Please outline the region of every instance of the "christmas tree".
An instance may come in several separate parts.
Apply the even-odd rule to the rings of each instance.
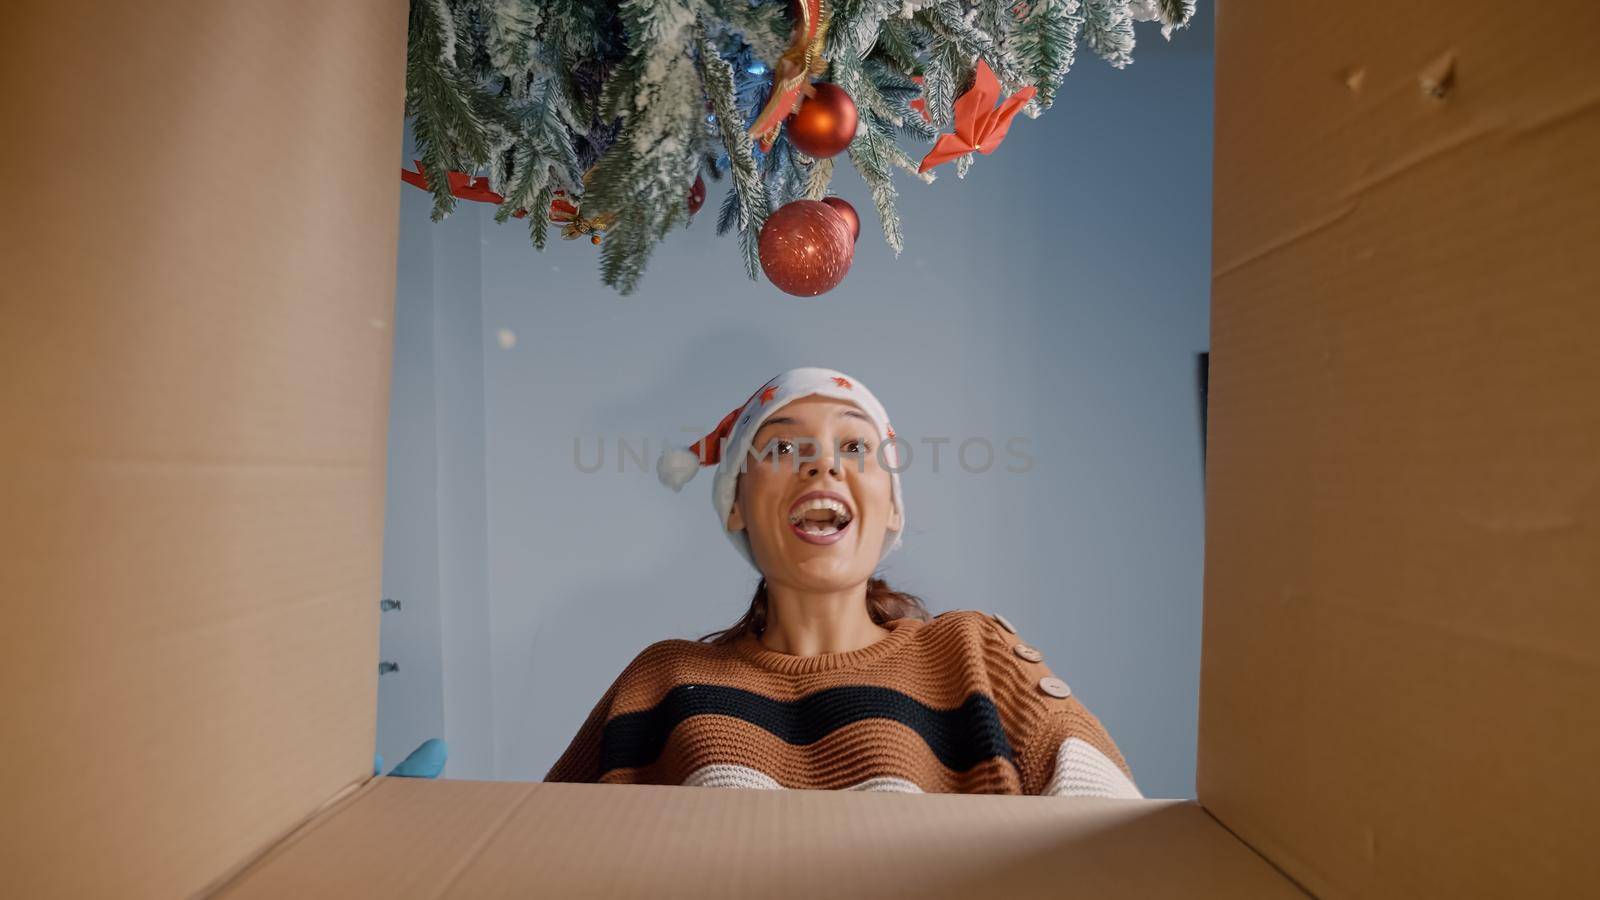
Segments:
[[[798,33],[799,0],[411,0],[406,102],[436,221],[450,214],[457,200],[449,173],[483,176],[500,201],[495,218],[525,217],[534,247],[545,246],[553,207],[568,210],[566,235],[601,234],[600,267],[604,282],[626,294],[636,289],[654,246],[690,214],[685,197],[700,173],[732,179],[718,216],[718,233],[737,232],[747,274],[757,277],[757,236],[770,211],[791,200],[826,196],[836,160],[802,154],[780,129],[767,147],[749,130],[770,99],[786,54],[808,49],[806,71],[845,90],[860,112],[846,155],[869,187],[885,240],[898,253],[902,246],[894,172],[929,181],[900,139],[929,143],[951,129],[954,104],[985,61],[1007,93],[1035,89],[1023,112],[1034,117],[1047,109],[1082,45],[1119,69],[1132,61],[1135,21],[1160,21],[1164,35],[1189,23],[1194,0],[821,0],[821,25],[807,49]],[[969,152],[954,162],[963,177],[974,160]]]

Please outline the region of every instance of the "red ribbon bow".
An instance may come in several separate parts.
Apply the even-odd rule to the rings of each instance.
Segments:
[[[998,81],[986,62],[979,60],[973,87],[954,103],[955,133],[942,135],[934,147],[921,161],[918,172],[924,172],[933,167],[975,151],[990,155],[1003,139],[1013,118],[1036,93],[1034,86],[1027,86],[996,106],[995,102],[1001,93]]]

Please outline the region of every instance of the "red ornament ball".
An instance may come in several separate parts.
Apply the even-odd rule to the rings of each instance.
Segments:
[[[818,159],[831,157],[846,149],[855,135],[858,123],[858,110],[851,97],[842,88],[830,83],[813,84],[814,95],[804,99],[797,110],[787,120],[786,127],[789,140],[796,148],[807,155]]]
[[[687,195],[687,208],[691,215],[697,213],[704,203],[707,195],[707,189],[702,177],[698,174]]]
[[[850,229],[853,242],[859,239],[860,225],[860,219],[854,207],[842,198],[835,196],[825,197],[822,201],[830,207],[843,218]]]
[[[782,291],[797,296],[816,296],[831,290],[843,280],[853,260],[853,241],[846,220],[827,204],[812,200],[796,200],[781,207],[770,216],[760,231],[758,247],[763,270],[771,282]]]

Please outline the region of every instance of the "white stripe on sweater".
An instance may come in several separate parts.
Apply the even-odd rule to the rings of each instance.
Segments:
[[[1132,781],[1108,758],[1095,747],[1080,738],[1072,737],[1064,740],[1058,751],[1055,773],[1042,794],[1057,796],[1088,796],[1121,799],[1142,799],[1143,795]],[[783,788],[774,778],[752,767],[734,764],[709,764],[694,771],[682,782],[686,786],[717,787],[776,790]],[[880,792],[923,793],[921,788],[907,779],[890,776],[879,776],[865,780],[842,790]]]
[[[754,768],[733,764],[710,764],[694,771],[682,782],[686,786],[721,787],[774,790],[783,788],[770,776]],[[914,793],[922,793],[921,789],[911,781],[893,776],[879,776],[865,780],[842,790]]]
[[[1091,744],[1078,737],[1070,737],[1062,742],[1058,752],[1055,772],[1042,794],[1056,796],[1087,796],[1120,799],[1143,799],[1142,793],[1117,765]]]

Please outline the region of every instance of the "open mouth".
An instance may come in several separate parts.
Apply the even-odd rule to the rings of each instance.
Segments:
[[[830,491],[813,491],[804,494],[795,501],[788,513],[790,527],[801,539],[818,544],[829,544],[841,538],[853,519],[854,513],[847,499],[841,495]]]

